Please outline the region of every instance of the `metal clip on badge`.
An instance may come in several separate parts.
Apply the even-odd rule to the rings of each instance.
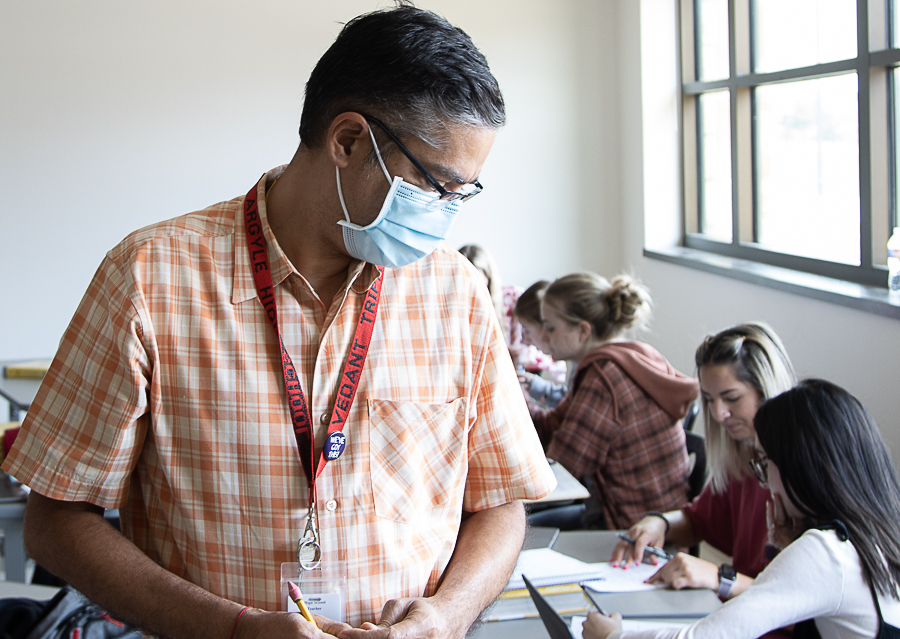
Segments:
[[[298,562],[303,570],[314,570],[320,567],[322,553],[318,538],[318,529],[316,525],[316,514],[312,507],[307,516],[307,522],[303,534],[300,538],[298,544]]]

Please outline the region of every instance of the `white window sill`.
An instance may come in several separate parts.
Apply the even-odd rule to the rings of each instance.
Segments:
[[[783,268],[683,247],[644,249],[643,255],[647,257],[736,279],[775,289],[888,317],[900,319],[900,297],[891,296],[886,288],[873,287]]]

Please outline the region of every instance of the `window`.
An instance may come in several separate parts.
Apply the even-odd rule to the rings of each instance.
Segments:
[[[897,113],[900,98],[900,0],[681,0],[682,103],[684,156],[685,247],[868,285],[886,287],[886,242],[898,220],[900,204],[900,118]]]

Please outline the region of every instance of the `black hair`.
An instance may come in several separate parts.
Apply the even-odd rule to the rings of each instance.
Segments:
[[[889,453],[877,425],[859,401],[844,389],[824,380],[806,379],[791,389],[763,403],[753,420],[758,439],[770,460],[777,466],[788,498],[815,526],[839,520],[843,523],[859,556],[864,579],[879,591],[899,599],[897,586],[900,582],[900,485]]]
[[[301,143],[311,149],[320,145],[333,119],[342,112],[355,111],[378,117],[400,138],[415,136],[440,149],[447,124],[471,125],[486,128],[498,128],[505,123],[505,107],[497,81],[491,73],[486,60],[466,33],[432,12],[417,8],[406,2],[398,2],[399,6],[360,15],[345,25],[335,41],[317,63],[307,83],[300,127]]]

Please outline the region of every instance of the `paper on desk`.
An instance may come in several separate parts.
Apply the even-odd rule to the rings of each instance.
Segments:
[[[691,622],[666,622],[625,619],[622,623],[622,629],[631,631],[654,630],[665,628],[682,627]],[[583,623],[587,617],[575,615],[571,619],[571,624],[570,628],[575,639],[582,639]]]
[[[605,564],[599,563],[586,563],[548,548],[539,548],[522,551],[519,555],[512,577],[504,590],[525,589],[525,584],[521,577],[524,573],[536,587],[560,584],[579,583],[583,581],[600,579],[604,576],[600,568]]]
[[[597,564],[593,564],[602,578],[598,580],[586,581],[583,585],[597,592],[634,592],[652,590],[665,587],[664,585],[648,584],[643,582],[650,577],[667,562],[661,559],[656,566],[643,563],[636,567],[632,566],[626,569],[613,567],[608,562]]]

